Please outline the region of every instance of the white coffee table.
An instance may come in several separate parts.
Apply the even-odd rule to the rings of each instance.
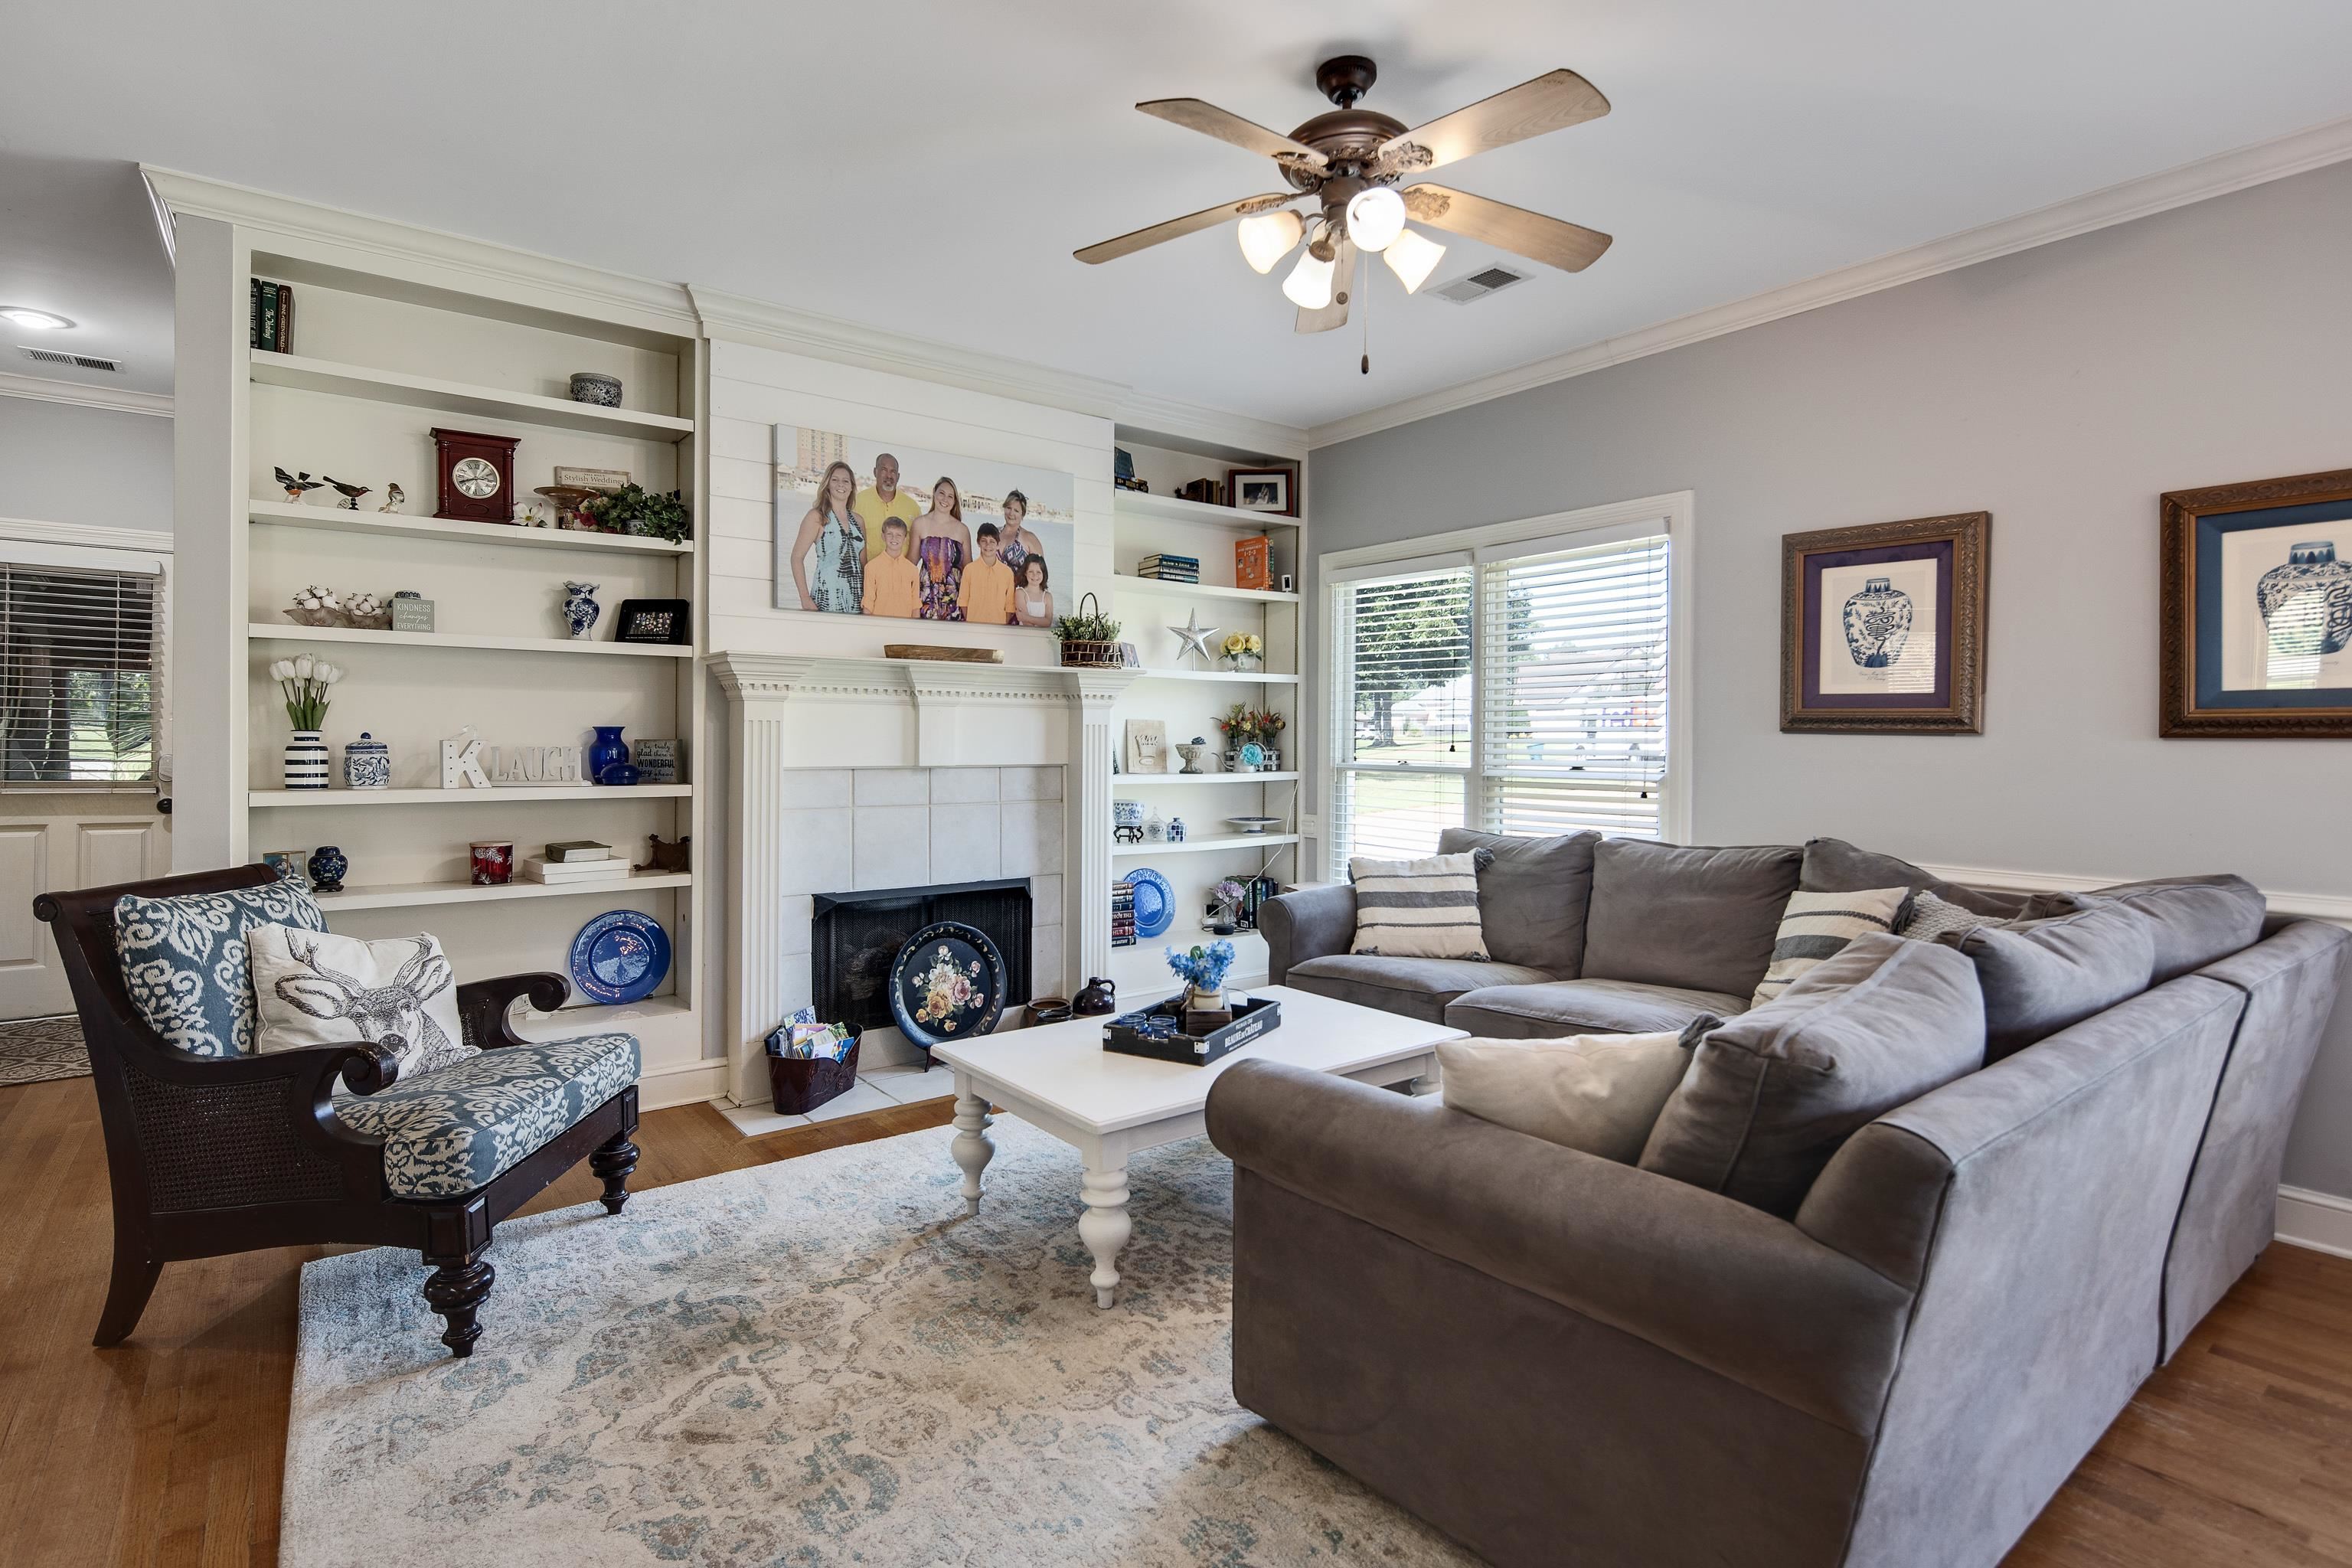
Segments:
[[[1381,1086],[1413,1080],[1437,1081],[1435,1045],[1465,1036],[1461,1030],[1345,1003],[1283,986],[1254,988],[1247,994],[1280,1000],[1283,1020],[1276,1029],[1206,1068],[1111,1053],[1102,1048],[1105,1017],[1088,1017],[936,1047],[932,1055],[953,1068],[956,1098],[952,1154],[963,1173],[962,1191],[970,1212],[978,1212],[984,1171],[995,1150],[987,1135],[992,1103],[1074,1146],[1082,1157],[1080,1237],[1096,1261],[1091,1279],[1100,1309],[1111,1307],[1119,1278],[1115,1258],[1130,1236],[1127,1163],[1134,1152],[1203,1134],[1208,1089],[1232,1062],[1270,1059]]]

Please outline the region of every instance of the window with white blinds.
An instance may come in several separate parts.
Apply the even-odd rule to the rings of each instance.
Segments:
[[[1486,652],[1479,721],[1484,826],[1492,832],[1533,837],[1592,829],[1612,836],[1659,837],[1665,765],[1669,617],[1667,540],[1657,535],[1480,566],[1481,617]]]
[[[1474,584],[1468,568],[1457,568],[1347,584],[1337,593],[1337,685],[1342,717],[1336,761],[1332,840],[1342,876],[1348,856],[1408,858],[1432,853],[1442,828],[1462,824],[1475,749],[1473,688]]]
[[[161,577],[142,573],[0,563],[0,791],[43,792],[131,784],[152,779],[157,689],[155,632]]]
[[[1433,853],[1444,827],[1468,824],[1503,834],[1538,836],[1592,829],[1608,835],[1658,838],[1664,830],[1671,627],[1670,541],[1662,529],[1614,528],[1597,543],[1577,546],[1573,536],[1464,553],[1464,565],[1340,584],[1334,588],[1337,717],[1345,720],[1336,745],[1331,833],[1332,875],[1344,878],[1350,856],[1405,857]]]

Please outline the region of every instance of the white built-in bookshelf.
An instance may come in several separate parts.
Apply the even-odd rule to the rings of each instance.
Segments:
[[[1116,438],[1152,489],[1114,491],[1112,613],[1145,665],[1118,701],[1118,720],[1158,719],[1167,725],[1171,770],[1181,765],[1172,747],[1202,736],[1222,770],[1224,743],[1214,721],[1235,703],[1285,714],[1281,770],[1256,773],[1122,774],[1111,780],[1114,798],[1137,801],[1164,820],[1182,818],[1184,840],[1113,846],[1114,876],[1148,866],[1167,879],[1175,894],[1175,921],[1161,936],[1111,949],[1111,974],[1124,1004],[1146,1001],[1174,990],[1162,949],[1217,940],[1203,928],[1203,910],[1217,881],[1268,875],[1286,884],[1297,880],[1300,773],[1296,764],[1304,672],[1300,597],[1278,587],[1286,573],[1297,581],[1305,547],[1303,519],[1188,500],[1170,492],[1192,478],[1223,478],[1227,468],[1297,461],[1297,454],[1248,453],[1121,427]],[[1264,668],[1247,672],[1201,668],[1169,629],[1190,617],[1218,631],[1255,633],[1265,644]],[[1241,588],[1235,583],[1235,544],[1255,535],[1267,538],[1276,588]],[[1139,576],[1138,563],[1156,552],[1192,556],[1201,562],[1198,584]],[[1262,982],[1268,967],[1265,942],[1254,931],[1235,934],[1237,984]],[[1278,825],[1263,833],[1239,833],[1225,819],[1244,815],[1275,817]]]
[[[708,884],[692,871],[640,871],[608,883],[526,881],[519,863],[553,840],[598,839],[643,865],[651,834],[704,847],[704,682],[695,658],[706,645],[702,506],[707,353],[689,315],[632,303],[633,279],[576,288],[533,269],[561,266],[434,236],[347,244],[332,220],[279,225],[268,216],[182,226],[181,353],[221,356],[183,370],[182,385],[209,377],[233,407],[181,428],[182,549],[205,536],[185,519],[194,483],[226,504],[231,540],[212,574],[230,609],[220,626],[181,626],[180,681],[227,679],[245,692],[213,746],[231,774],[226,797],[189,790],[190,810],[226,811],[226,821],[180,824],[231,860],[335,844],[350,860],[343,892],[319,895],[332,930],[371,939],[430,930],[466,980],[537,969],[567,973],[573,935],[606,910],[635,909],[660,921],[673,942],[669,977],[646,1003],[611,1011],[586,1005],[533,1032],[594,1027],[609,1012],[641,1038],[649,1079],[671,1072],[679,1087],[651,1102],[696,1098],[708,1008],[695,959]],[[680,491],[695,513],[694,540],[681,542],[438,518],[435,426],[517,438],[511,495],[533,502],[558,466],[626,471],[649,491]],[[439,742],[471,725],[489,747],[585,746],[594,726],[612,724],[629,741],[676,740],[681,765],[677,783],[615,787],[549,783],[441,789]],[[291,731],[269,664],[307,652],[343,668],[323,731],[334,762],[327,792],[282,789],[281,755]],[[430,633],[298,626],[283,613],[308,584],[380,596],[412,589],[435,605]],[[625,599],[690,600],[695,638],[682,647],[614,642]],[[247,279],[291,284],[297,301],[289,353],[249,347]],[[391,748],[392,788],[345,788],[342,749],[365,731]],[[498,888],[470,885],[469,844],[487,839],[516,844],[516,881]],[[572,640],[561,612],[567,581],[593,582],[603,612],[591,640]],[[274,468],[371,487],[353,510],[330,488],[289,502]],[[568,377],[583,370],[619,376],[625,405],[608,409],[570,400]],[[393,481],[405,499],[382,511]]]

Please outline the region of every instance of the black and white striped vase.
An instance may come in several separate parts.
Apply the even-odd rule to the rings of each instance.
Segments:
[[[289,790],[324,790],[329,787],[330,754],[320,731],[297,729],[283,753],[283,786]]]

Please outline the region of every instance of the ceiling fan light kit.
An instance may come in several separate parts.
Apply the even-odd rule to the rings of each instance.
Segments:
[[[1304,232],[1304,221],[1295,210],[1286,209],[1243,217],[1237,226],[1237,238],[1244,258],[1254,270],[1262,275],[1269,273],[1275,265],[1299,243]]]
[[[1408,226],[1408,221],[1479,240],[1562,270],[1578,272],[1596,260],[1612,243],[1606,234],[1425,181],[1406,186],[1402,182],[1466,157],[1608,114],[1607,99],[1573,70],[1555,70],[1414,128],[1358,104],[1377,79],[1377,67],[1365,56],[1340,56],[1320,64],[1315,83],[1336,107],[1283,135],[1194,98],[1139,102],[1139,110],[1272,159],[1289,192],[1249,197],[1173,219],[1076,251],[1077,260],[1097,264],[1225,222],[1238,220],[1237,239],[1247,265],[1265,275],[1311,232],[1315,237],[1283,284],[1283,292],[1299,310],[1297,331],[1324,332],[1345,322],[1356,253],[1377,252],[1410,295],[1421,288],[1445,249]],[[1303,216],[1290,203],[1315,202],[1315,211]]]
[[[1444,256],[1445,248],[1407,227],[1381,252],[1382,260],[1403,286],[1408,294],[1415,293]]]

